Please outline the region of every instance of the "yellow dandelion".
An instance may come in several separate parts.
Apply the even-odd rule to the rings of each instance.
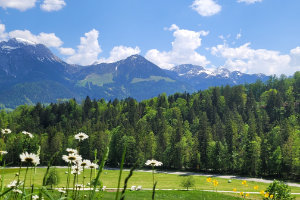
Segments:
[[[217,180],[213,180],[213,184],[215,187],[218,186],[218,181]]]
[[[212,180],[212,178],[210,177],[205,180],[210,183]]]
[[[254,186],[254,190],[258,190],[259,186],[255,185],[257,186]]]
[[[247,183],[247,181],[245,180],[241,182],[243,183],[241,184],[246,185]]]
[[[273,199],[274,195],[270,195],[270,198]]]
[[[238,190],[235,188],[232,190],[235,192]]]
[[[260,193],[262,195],[264,195],[265,192],[263,191],[265,190],[261,190]]]
[[[244,192],[240,192],[240,195],[243,196],[244,194]]]
[[[269,197],[269,193],[267,191],[267,194],[266,192],[264,196],[267,198]]]
[[[250,196],[249,193],[245,193],[247,194],[244,196],[249,197]]]

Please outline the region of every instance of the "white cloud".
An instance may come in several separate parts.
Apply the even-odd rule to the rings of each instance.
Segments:
[[[251,4],[258,2],[262,2],[264,0],[237,0],[238,3],[242,3]]]
[[[191,5],[192,9],[198,12],[198,14],[202,15],[203,16],[211,16],[216,14],[220,12],[222,8],[222,7],[213,0],[194,0],[193,4]]]
[[[201,55],[196,51],[201,45],[201,36],[205,36],[208,35],[208,32],[204,31],[197,32],[189,30],[181,29],[176,25],[172,25],[168,30],[173,31],[174,40],[172,43],[172,50],[166,52],[166,51],[161,52],[156,49],[152,49],[147,52],[145,57],[162,68],[169,69],[176,65],[189,63],[190,64],[205,66],[210,63],[205,56]]]
[[[8,39],[8,35],[5,31],[5,25],[4,24],[0,24],[0,41],[3,41]]]
[[[65,55],[70,56],[75,54],[75,50],[72,48],[65,48],[61,47],[60,49],[59,47],[59,52],[63,55]]]
[[[73,63],[74,64],[89,65],[95,62],[96,61],[98,61],[98,56],[102,51],[98,41],[99,32],[96,30],[94,29],[87,33],[85,33],[85,37],[81,37],[80,40],[80,45],[77,46],[77,50],[76,53],[68,58],[67,57],[67,62]]]
[[[296,48],[290,50],[290,52],[292,55],[296,55],[300,56],[300,47],[296,47]]]
[[[133,47],[119,46],[115,46],[110,52],[110,57],[106,59],[104,58],[102,58],[98,61],[101,63],[110,63],[118,61],[126,58],[132,55],[139,54],[141,51],[139,47],[131,48]]]
[[[293,73],[298,69],[299,71],[300,61],[300,49],[294,49],[290,52],[299,53],[294,59],[288,54],[282,54],[277,51],[262,49],[252,49],[249,42],[245,44],[235,48],[230,47],[226,44],[216,46],[211,48],[212,55],[218,56],[222,57],[226,59],[224,66],[232,70],[237,70],[242,72],[251,73],[262,73],[270,75],[271,74],[285,74],[289,75]],[[294,60],[299,57],[299,61]]]
[[[25,11],[26,10],[34,7],[37,0],[0,0],[0,7],[4,8],[4,9],[8,8],[12,8],[17,9],[21,11]]]
[[[291,65],[297,69],[297,71],[300,71],[300,48],[299,46],[295,48],[290,50],[291,58]]]
[[[43,32],[38,35],[35,35],[30,32],[31,31],[25,30],[15,30],[10,32],[9,33],[9,37],[12,38],[21,38],[37,43],[43,44],[47,46],[48,47],[53,47],[57,48],[61,46],[64,43],[53,33],[43,33]]]
[[[66,4],[64,0],[44,0],[43,4],[40,5],[40,8],[45,11],[49,12],[53,11],[57,11],[61,9],[65,6],[66,6]]]

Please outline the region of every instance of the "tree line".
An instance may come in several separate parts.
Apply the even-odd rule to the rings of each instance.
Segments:
[[[126,150],[125,165],[130,166],[137,162],[142,165],[147,160],[153,158],[162,162],[165,169],[184,169],[198,171],[207,171],[219,173],[233,173],[254,176],[269,176],[298,179],[300,175],[300,114],[300,72],[296,72],[292,77],[271,77],[269,81],[265,83],[258,81],[253,84],[233,86],[212,87],[207,90],[197,92],[192,94],[186,93],[176,93],[169,96],[162,94],[154,98],[138,102],[132,98],[121,100],[106,101],[103,99],[93,100],[88,97],[80,104],[74,99],[48,105],[43,105],[39,103],[35,105],[21,105],[11,112],[0,111],[0,128],[10,128],[13,133],[0,141],[0,150],[4,149],[9,152],[4,159],[7,165],[19,165],[19,154],[26,151],[39,153],[42,164],[46,165],[53,155],[58,152],[58,157],[54,160],[54,165],[65,165],[61,160],[61,156],[66,154],[65,149],[75,147],[77,143],[73,138],[76,133],[83,132],[89,135],[89,139],[80,144],[80,154],[84,157],[93,160],[101,160],[107,147],[109,148],[108,166],[118,166],[125,146]],[[34,138],[29,139],[20,132],[25,131],[33,132]]]

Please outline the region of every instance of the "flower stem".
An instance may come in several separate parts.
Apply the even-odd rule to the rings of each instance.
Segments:
[[[70,177],[70,171],[71,165],[69,162],[68,166],[67,179],[66,193],[66,196],[68,196],[69,187]]]
[[[29,169],[28,164],[27,166],[24,179],[23,185],[22,198],[24,194],[25,196],[24,192],[25,194],[25,185],[28,171],[28,167]]]

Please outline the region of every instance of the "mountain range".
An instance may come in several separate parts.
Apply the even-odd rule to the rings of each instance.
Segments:
[[[142,100],[156,96],[162,93],[171,94],[178,92],[192,92],[205,89],[212,86],[229,85],[234,85],[254,82],[258,79],[265,81],[270,77],[263,74],[247,74],[236,71],[232,72],[224,68],[219,68],[215,70],[210,70],[200,66],[187,64],[177,66],[169,70],[162,69],[156,65],[139,55],[133,55],[123,60],[113,63],[103,63],[86,66],[72,65],[65,62],[56,56],[44,45],[35,43],[19,38],[15,38],[8,41],[0,42],[0,101],[1,107],[12,108],[22,104],[47,103],[73,98],[80,101],[87,96],[98,99],[103,98],[107,100],[117,98],[122,99],[130,96],[138,100]]]

